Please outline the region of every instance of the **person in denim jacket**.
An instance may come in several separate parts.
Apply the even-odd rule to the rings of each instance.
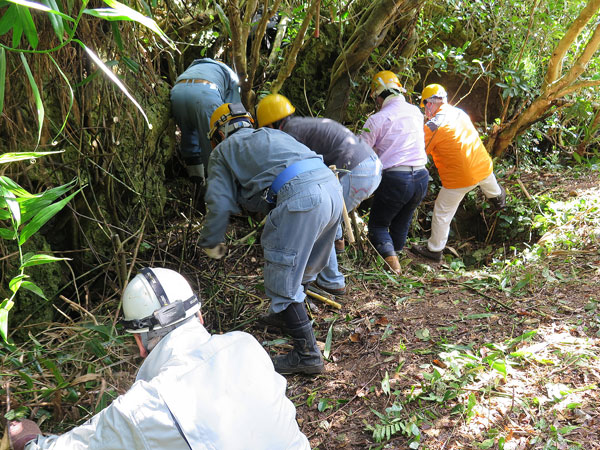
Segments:
[[[181,131],[181,141],[180,154],[184,161],[189,176],[197,180],[200,184],[204,183],[206,169],[210,155],[211,147],[208,135],[210,117],[217,107],[225,103],[240,103],[240,93],[239,80],[237,74],[225,64],[209,58],[195,59],[186,70],[178,76],[170,94],[172,114]]]
[[[364,141],[338,122],[327,118],[311,118],[294,116],[295,108],[285,96],[278,94],[270,94],[261,99],[257,107],[258,126],[268,126],[286,132],[318,154],[322,156],[327,166],[335,166],[339,171],[339,178],[342,188],[344,201],[348,212],[352,211],[364,200],[372,195],[381,182],[381,162],[371,147]],[[338,267],[335,248],[332,247],[328,263],[318,276],[315,283],[318,288],[335,295],[343,295],[346,291],[344,277]],[[342,240],[342,231],[340,226],[336,235],[336,241]]]
[[[273,358],[275,369],[280,373],[319,373],[325,368],[304,304],[304,285],[313,281],[326,264],[342,214],[342,198],[339,185],[333,173],[323,162],[321,157],[284,132],[268,128],[253,129],[251,124],[253,120],[241,104],[224,104],[216,110],[211,119],[211,138],[215,147],[210,156],[206,197],[207,213],[199,243],[212,258],[222,258],[225,254],[224,238],[230,215],[241,212],[239,205],[250,211],[268,213],[261,239],[265,259],[264,272],[264,285],[267,296],[271,299],[270,312],[272,323],[284,328],[295,341],[291,353]]]

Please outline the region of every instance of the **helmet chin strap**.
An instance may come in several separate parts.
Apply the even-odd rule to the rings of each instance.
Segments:
[[[165,336],[173,330],[183,324],[186,323],[197,315],[193,315],[185,319],[172,325],[156,330],[149,331],[144,333],[139,333],[143,347],[145,348],[149,354],[153,348],[155,348],[162,339]]]

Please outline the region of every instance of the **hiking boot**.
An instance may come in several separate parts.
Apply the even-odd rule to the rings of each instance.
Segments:
[[[270,312],[270,313],[259,316],[257,320],[258,324],[264,326],[268,328],[274,328],[283,331],[287,331],[287,326],[283,317],[282,313],[274,313]]]
[[[385,261],[393,272],[399,275],[401,272],[401,267],[397,255],[391,255],[384,258]]]
[[[498,184],[501,190],[501,194],[496,197],[495,197],[488,199],[488,200],[494,209],[495,210],[501,210],[505,208],[506,206],[506,193],[505,189],[502,185]]]
[[[316,281],[311,284],[311,286],[316,288],[317,289],[336,296],[343,296],[345,295],[347,291],[345,286],[341,288],[328,288],[321,285]]]
[[[293,349],[288,353],[284,355],[278,355],[273,358],[273,362],[275,370],[282,375],[299,373],[304,374],[317,374],[322,373],[324,369],[324,365],[321,353],[317,345],[312,326],[310,322],[300,327],[288,330],[288,332],[293,339]]]
[[[442,251],[436,252],[432,251],[428,249],[426,245],[413,245],[411,248],[412,251],[417,254],[435,262],[441,262],[442,258]]]
[[[343,238],[342,239],[336,240],[334,241],[334,245],[336,254],[340,254],[345,252],[345,242]]]

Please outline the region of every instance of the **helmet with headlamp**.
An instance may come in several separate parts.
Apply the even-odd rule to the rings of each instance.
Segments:
[[[128,333],[146,333],[181,324],[198,312],[201,304],[199,298],[195,295],[186,279],[180,274],[175,271],[164,268],[143,268],[131,281],[123,292],[122,305],[124,317],[121,322]]]

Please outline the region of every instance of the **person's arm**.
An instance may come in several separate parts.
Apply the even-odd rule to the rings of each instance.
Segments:
[[[39,436],[34,440],[28,443],[24,450],[87,450],[91,448],[95,450],[111,450],[118,449],[137,450],[177,448],[181,448],[181,436],[177,429],[169,412],[157,391],[149,382],[137,381],[128,392],[118,397],[106,408],[83,424],[61,435]]]
[[[227,166],[224,159],[221,154],[216,153],[214,149],[209,162],[207,189],[205,196],[207,208],[207,212],[203,228],[200,234],[200,239],[199,246],[203,248],[213,248],[224,241],[225,234],[229,221],[230,214],[238,212],[239,208],[236,200],[237,196],[237,189],[234,177],[232,173]]]
[[[378,127],[375,120],[371,115],[364,124],[362,133],[359,134],[360,138],[373,148],[376,153],[379,154],[376,147],[377,139],[377,129]]]

